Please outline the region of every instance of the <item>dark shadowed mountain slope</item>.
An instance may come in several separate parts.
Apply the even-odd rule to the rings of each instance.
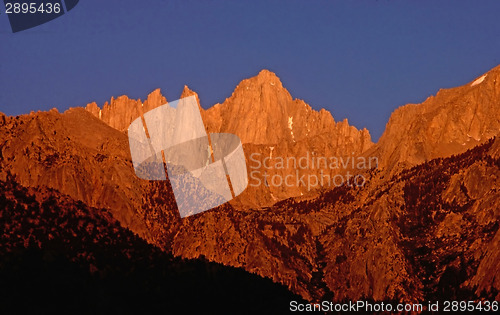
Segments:
[[[175,258],[151,245],[121,226],[108,211],[88,207],[52,190],[42,189],[25,189],[10,177],[5,181],[0,181],[0,273],[0,310],[1,314],[18,313],[30,313],[45,314],[61,312],[75,314],[132,314],[160,312],[219,314],[246,313],[250,314],[264,310],[274,313],[287,312],[290,300],[301,300],[279,285],[238,269],[207,262],[203,259],[189,260]]]

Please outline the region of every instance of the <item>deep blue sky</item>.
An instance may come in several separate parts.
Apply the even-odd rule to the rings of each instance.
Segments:
[[[465,84],[500,63],[500,1],[240,1],[166,1],[156,0],[134,1],[126,0],[114,1],[82,0],[75,8],[63,16],[38,27],[12,34],[5,13],[0,14],[0,111],[12,115],[56,107],[61,111],[73,106],[83,106],[92,101],[101,105],[112,96],[126,94],[133,98],[143,98],[154,89],[160,87],[168,100],[177,100],[185,83],[199,93],[203,107],[207,108],[229,96],[238,82],[257,73],[264,68],[276,72],[293,97],[303,99],[315,109],[327,108],[337,121],[346,118],[358,128],[368,127],[375,141],[382,134],[391,111],[403,104],[420,102],[439,89]]]

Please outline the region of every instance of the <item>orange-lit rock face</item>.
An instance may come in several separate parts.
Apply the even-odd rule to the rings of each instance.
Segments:
[[[103,105],[102,109],[94,102],[87,105],[85,109],[94,115],[110,126],[120,131],[126,131],[131,122],[140,116],[141,111],[146,112],[159,106],[166,103],[166,98],[161,94],[160,89],[156,89],[148,95],[147,99],[142,104],[141,100],[135,100],[128,98],[125,94],[115,99],[112,97],[109,103],[107,102]]]
[[[365,129],[359,130],[348,124],[347,119],[336,123],[328,111],[321,109],[318,113],[302,100],[294,99],[283,86],[280,80],[273,72],[262,70],[257,76],[244,80],[238,84],[232,95],[221,104],[217,104],[204,111],[200,106],[204,123],[209,133],[232,133],[237,135],[244,145],[247,163],[248,174],[253,173],[253,183],[233,204],[237,207],[268,206],[279,200],[294,196],[315,195],[320,190],[334,187],[333,177],[338,174],[344,174],[348,169],[353,174],[366,172],[365,168],[358,170],[352,170],[352,166],[335,168],[331,167],[313,168],[313,156],[329,159],[350,157],[354,159],[373,146],[369,132]],[[126,96],[122,96],[103,107],[100,119],[116,129],[123,131],[126,122],[131,122],[134,116],[138,118],[140,101],[129,100]],[[285,160],[291,157],[306,157],[310,160],[308,167],[293,166],[265,168],[262,164],[266,158],[276,160],[281,159]],[[147,100],[143,107],[144,112],[159,105],[164,99],[156,89],[147,98],[156,100],[152,108]],[[185,86],[180,98],[195,95],[199,103],[198,94]],[[92,103],[86,106],[95,116],[99,118],[99,110],[96,104]],[[312,177],[311,183],[302,181],[299,179]],[[287,176],[289,185],[280,184]],[[320,181],[323,173],[325,180]],[[340,179],[334,183],[341,183]],[[274,178],[273,183],[268,182]],[[318,180],[317,184],[312,180]]]
[[[210,108],[206,112],[208,123],[216,131],[236,133],[244,143],[272,145],[288,142],[296,142],[326,133],[331,133],[337,130],[341,136],[355,139],[362,138],[367,149],[372,143],[367,132],[362,133],[348,125],[347,121],[340,123],[336,123],[330,113],[324,110],[317,112],[302,100],[293,99],[289,92],[284,88],[279,78],[273,73],[267,70],[262,70],[257,76],[244,80],[237,86],[232,95],[221,104],[217,104]]]
[[[396,109],[391,116],[384,133],[371,154],[379,155],[381,166],[387,168],[410,166],[435,158],[460,153],[499,134],[500,128],[500,66],[498,66],[477,79],[465,85],[455,88],[439,90],[436,96],[431,96],[421,104],[409,104]]]

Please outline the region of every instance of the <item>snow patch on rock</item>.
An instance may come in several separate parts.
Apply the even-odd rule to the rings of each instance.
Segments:
[[[472,86],[478,85],[479,84],[483,82],[487,75],[486,74],[482,76],[474,81],[471,85]]]

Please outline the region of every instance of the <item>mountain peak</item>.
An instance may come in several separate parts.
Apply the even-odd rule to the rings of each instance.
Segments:
[[[500,94],[500,85],[497,81],[500,74],[500,65],[464,85],[447,89],[440,89],[436,95],[428,98],[421,104],[409,104],[396,109],[392,114],[384,132],[375,149],[379,151],[381,166],[393,170],[422,163],[431,159],[461,153],[499,134],[500,126],[500,113],[498,109],[498,101]]]
[[[165,97],[161,94],[161,89],[157,88],[149,94],[143,106],[144,106],[146,110],[149,110],[157,107],[166,103],[167,101]]]
[[[201,109],[200,101],[199,98],[198,93],[197,93],[189,88],[188,85],[184,85],[184,87],[180,97],[181,99],[185,97],[193,96],[194,95],[197,101],[199,108]]]
[[[228,100],[236,98],[248,100],[256,105],[262,102],[255,102],[255,98],[271,100],[274,105],[281,105],[285,102],[288,102],[292,100],[290,93],[283,87],[282,83],[277,75],[269,70],[263,69],[255,76],[242,80],[236,87],[231,96]],[[281,99],[281,102],[276,100]],[[274,108],[279,111],[281,110]]]
[[[133,120],[139,117],[141,111],[145,112],[167,103],[166,98],[161,94],[161,90],[158,88],[150,93],[144,103],[139,100],[130,99],[127,95],[123,95],[116,98],[112,97],[109,103],[107,101],[102,107],[102,109],[94,102],[87,104],[86,110],[112,127],[121,131],[125,131]]]
[[[326,133],[332,133],[340,138],[353,137],[353,143],[366,143],[366,147],[371,145],[371,140],[355,128],[351,128],[346,120],[337,126],[330,112],[323,109],[319,112],[314,110],[302,100],[294,99],[286,88],[282,84],[277,75],[267,69],[263,69],[255,76],[241,81],[231,95],[221,104],[207,110],[207,115],[214,117],[209,120],[215,122],[208,126],[214,132],[227,132],[237,134],[243,143],[250,143],[258,145],[273,145],[285,142],[292,144]],[[336,140],[340,143],[344,140]]]
[[[273,77],[278,78],[276,74],[273,72],[267,69],[262,69],[257,76],[260,77]]]
[[[181,98],[187,97],[192,95],[196,95],[197,97],[197,93],[192,90],[187,86],[189,85],[184,85],[184,86],[183,90],[181,94]]]
[[[283,89],[282,83],[279,77],[273,72],[266,69],[262,69],[258,74],[258,75],[248,79],[250,81],[256,81],[259,85],[268,83],[269,84],[278,86]]]

